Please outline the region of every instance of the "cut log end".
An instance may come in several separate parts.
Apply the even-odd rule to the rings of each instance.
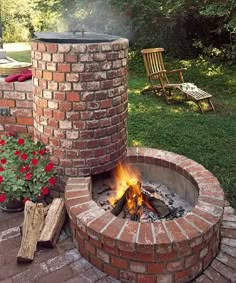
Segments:
[[[37,243],[44,225],[44,208],[42,204],[36,204],[30,201],[27,201],[25,205],[24,214],[23,232],[21,244],[20,249],[17,256],[17,262],[30,262],[34,259],[34,254],[37,248]]]
[[[45,224],[43,230],[39,239],[39,243],[37,243],[41,246],[52,248],[55,246],[59,236],[66,217],[66,211],[64,201],[64,199],[60,198],[55,198],[51,204],[49,209],[45,220]]]

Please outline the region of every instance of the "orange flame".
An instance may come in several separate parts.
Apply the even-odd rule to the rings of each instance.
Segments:
[[[140,177],[138,176],[140,175],[138,171],[131,167],[130,165],[124,164],[119,163],[115,172],[114,180],[115,180],[116,193],[115,197],[109,199],[109,201],[113,206],[126,192],[126,204],[130,214],[135,215],[138,211],[139,207],[142,205],[143,199],[141,189],[141,184],[139,181]],[[130,189],[127,191],[128,187]]]

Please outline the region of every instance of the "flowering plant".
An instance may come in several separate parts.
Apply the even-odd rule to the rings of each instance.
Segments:
[[[21,137],[17,138],[14,134],[10,133],[6,136],[0,137],[0,203],[14,199],[26,201],[31,200],[35,202],[40,198],[49,194],[50,186],[55,185],[56,182],[54,165],[49,161],[47,152],[45,146],[40,143],[34,143],[30,137]]]

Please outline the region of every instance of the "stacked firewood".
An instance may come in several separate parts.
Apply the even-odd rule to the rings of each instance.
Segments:
[[[34,203],[30,201],[26,201],[24,212],[24,220],[22,228],[22,240],[19,252],[18,251],[17,260],[19,262],[32,262],[38,245],[51,248],[55,246],[59,236],[66,217],[66,211],[64,201],[64,199],[60,198],[54,198],[51,204],[50,204],[45,207],[42,203]]]

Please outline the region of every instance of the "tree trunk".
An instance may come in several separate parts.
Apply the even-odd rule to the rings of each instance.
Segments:
[[[36,204],[30,201],[27,201],[25,205],[24,213],[23,232],[22,240],[21,242],[21,246],[17,256],[17,261],[20,262],[30,262],[34,259],[34,254],[37,248],[37,243],[44,225],[45,213],[43,204]]]
[[[51,204],[46,217],[44,227],[39,239],[39,243],[41,246],[48,247],[54,247],[57,241],[60,234],[61,229],[64,223],[66,216],[66,211],[64,203],[64,199],[60,198],[55,198]]]

